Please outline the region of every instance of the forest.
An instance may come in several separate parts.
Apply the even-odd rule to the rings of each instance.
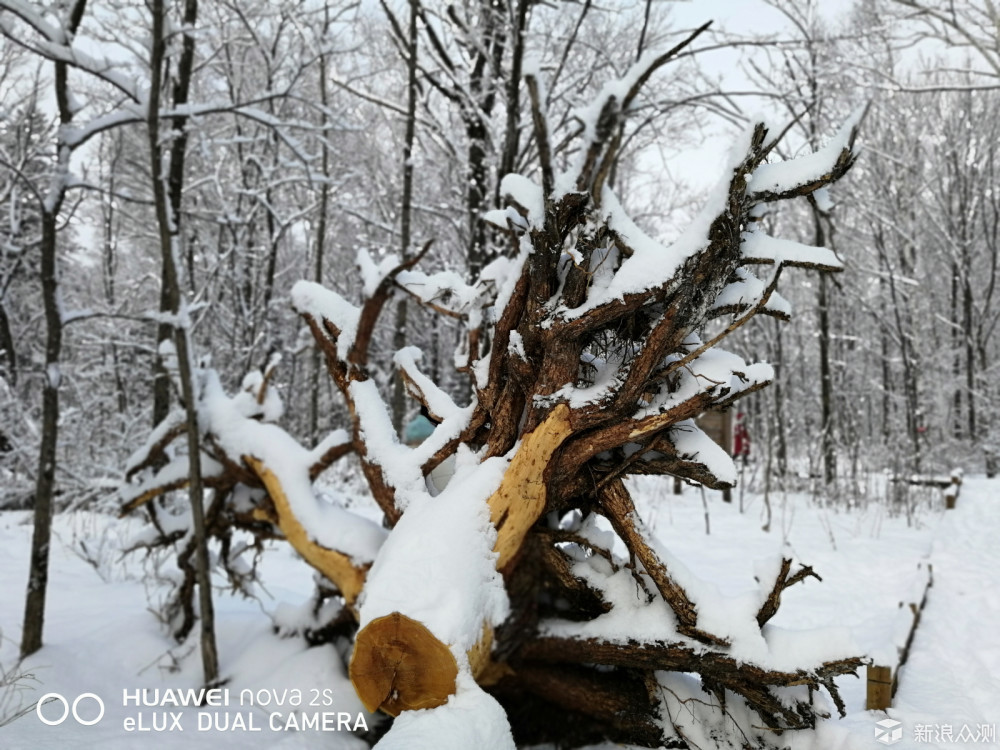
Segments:
[[[207,743],[244,712],[274,734],[260,747],[398,748],[651,747],[862,747],[871,742],[871,679],[890,643],[879,634],[912,603],[906,647],[892,653],[897,720],[931,726],[905,691],[924,653],[919,634],[936,632],[933,592],[993,579],[953,568],[939,540],[960,525],[969,550],[986,550],[1000,466],[998,248],[1000,241],[1000,15],[991,0],[721,0],[691,4],[666,0],[39,0],[0,0],[0,565],[0,746],[136,747],[129,732],[191,687],[234,701],[214,716],[176,713]],[[101,703],[97,721],[50,727],[59,700],[72,692]],[[77,649],[132,655],[92,686]],[[332,695],[323,710],[257,705],[280,690]],[[985,742],[1000,715],[937,716]],[[56,635],[76,620],[98,634],[118,611],[121,627],[81,642]],[[880,614],[855,623],[844,595]],[[995,582],[981,606],[1000,610]],[[941,636],[975,650],[977,636]],[[134,689],[165,689],[145,704]],[[108,612],[87,620],[87,600]]]

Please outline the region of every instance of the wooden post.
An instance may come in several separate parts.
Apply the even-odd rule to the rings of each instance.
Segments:
[[[698,425],[705,433],[731,456],[733,451],[733,422],[732,411],[708,411],[699,416],[696,421]],[[731,489],[723,489],[723,501],[732,503],[732,496]]]
[[[943,489],[946,509],[955,509],[963,480],[963,472],[960,468],[954,470],[948,479],[937,476],[892,476],[891,482],[920,486],[934,487]]]
[[[898,657],[893,666],[869,665],[867,669],[867,690],[866,709],[871,710],[884,710],[890,707],[898,685],[899,670],[908,660],[909,652],[921,619],[922,612],[927,602],[929,589],[933,586],[933,566],[927,562],[926,569],[926,581],[921,585],[919,602],[910,602],[907,606],[901,601],[899,605],[901,610],[909,613],[911,619],[905,641],[901,644],[897,643]],[[917,569],[924,570],[924,563],[919,563]]]
[[[962,471],[959,469],[952,472],[950,485],[945,489],[945,499],[946,509],[954,509],[956,506],[962,483]]]
[[[867,689],[866,710],[886,710],[891,704],[893,680],[891,667],[870,665],[867,668]]]

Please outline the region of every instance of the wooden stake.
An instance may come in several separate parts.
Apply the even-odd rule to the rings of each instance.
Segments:
[[[962,476],[960,471],[954,471],[950,477],[951,483],[945,491],[945,497],[946,509],[955,509],[962,484]]]
[[[893,676],[891,667],[885,666],[868,665],[867,670],[867,689],[866,710],[885,710],[891,706]]]

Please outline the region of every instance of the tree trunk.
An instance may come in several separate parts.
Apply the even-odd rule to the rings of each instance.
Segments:
[[[180,207],[183,191],[185,137],[183,118],[175,118],[171,132],[172,138],[169,175],[164,170],[165,151],[161,136],[159,106],[163,92],[163,71],[166,53],[166,10],[164,0],[152,0],[153,30],[148,120],[152,183],[164,272],[164,289],[173,319],[173,340],[176,351],[178,373],[186,415],[190,497],[195,547],[195,560],[201,622],[201,648],[204,683],[210,685],[218,680],[218,658],[215,640],[210,570],[205,523],[204,498],[201,469],[201,452],[198,422],[198,394],[195,383],[189,315],[180,278],[179,251],[181,214]],[[193,67],[194,36],[185,32],[174,92],[174,106],[185,104]],[[185,29],[192,29],[197,19],[197,0],[186,0],[183,20]]]
[[[499,177],[515,172],[520,140],[520,91],[522,84],[522,72],[525,41],[524,37],[530,0],[516,0],[513,35],[510,42],[511,50],[511,71],[506,83],[506,120],[504,145],[500,163]],[[499,181],[498,179],[494,198],[496,204],[500,206]]]
[[[417,32],[418,0],[410,0],[410,12],[408,28],[407,89],[407,104],[403,156],[403,178],[400,226],[401,257],[404,264],[409,257],[412,231],[413,155],[416,125],[417,73],[418,36]],[[406,409],[404,384],[401,376],[394,380],[391,405],[393,426],[398,435],[401,431]],[[397,352],[406,345],[407,301],[403,296],[396,304],[393,346]]]
[[[821,445],[824,467],[824,481],[828,486],[834,483],[837,474],[833,416],[833,392],[830,348],[831,340],[829,317],[828,281],[825,274],[821,274],[819,278],[817,308],[819,335],[820,378],[821,384]],[[814,244],[821,248],[825,243],[825,234],[822,223],[823,219],[818,208],[813,204],[814,230]]]
[[[323,280],[323,271],[330,196],[330,159],[328,142],[329,130],[332,124],[329,117],[329,93],[327,63],[327,54],[324,50],[319,57],[319,91],[322,108],[321,172],[323,179],[320,188],[320,195],[314,249],[313,280],[320,285]],[[322,356],[319,348],[315,346],[312,350],[310,378],[309,427],[309,439],[314,444],[319,441],[319,400],[320,380],[322,369]],[[324,21],[322,29],[322,39],[326,38],[330,23],[330,14],[329,3],[324,3]],[[321,45],[321,49],[326,50],[325,45]]]
[[[974,304],[970,276],[973,271],[971,264],[971,260],[967,260],[962,287],[963,319],[965,366],[965,386],[967,395],[968,413],[968,420],[967,427],[969,439],[972,443],[976,443],[980,438],[977,422],[976,361],[974,346],[973,308]]]
[[[775,334],[775,377],[774,410],[775,416],[773,429],[777,440],[777,473],[783,477],[787,474],[788,461],[787,434],[788,429],[784,412],[784,403],[785,397],[782,385],[782,375],[784,368],[783,339],[780,320],[774,320]],[[772,449],[768,447],[769,454]]]
[[[9,320],[2,298],[0,298],[0,374],[14,387],[17,383],[17,361],[13,338]]]
[[[63,326],[58,274],[58,222],[67,187],[72,149],[63,141],[64,133],[72,123],[73,115],[68,78],[68,64],[56,61],[54,86],[61,127],[57,139],[57,160],[54,177],[42,207],[41,223],[40,264],[44,313],[46,322],[45,375],[43,379],[43,412],[34,508],[34,522],[21,648],[22,658],[39,650],[42,646],[46,597],[58,444],[60,365]],[[69,12],[64,31],[71,38],[79,27],[86,7],[86,0],[77,0]]]
[[[404,610],[376,614],[358,634],[350,665],[350,677],[361,700],[369,711],[380,709],[394,716],[401,711],[443,705],[454,691],[458,668],[447,643]],[[571,432],[568,407],[560,404],[538,428],[526,436],[510,464],[499,487],[487,501],[491,522],[498,532],[493,549],[497,556],[496,568],[501,571],[514,562],[529,530],[545,511],[547,496],[547,474],[553,456]],[[475,644],[467,651],[473,676],[480,677],[489,670],[492,632],[488,623],[471,621],[473,631],[464,633],[464,642]],[[448,557],[428,559],[414,562],[445,581],[449,575],[449,569],[433,570],[434,563],[448,564]],[[469,591],[468,598],[474,601],[476,592]],[[392,658],[386,655],[387,649],[392,649]]]
[[[951,329],[950,334],[952,354],[952,364],[953,412],[951,416],[951,422],[952,434],[954,438],[960,440],[963,434],[961,372],[961,353],[963,336],[961,324],[959,318],[959,295],[960,277],[958,265],[953,259],[951,263],[950,314]]]
[[[469,278],[474,280],[488,261],[488,228],[482,217],[489,193],[489,135],[487,123],[495,106],[497,85],[495,74],[503,55],[505,40],[502,23],[498,20],[499,4],[493,0],[479,0],[479,14],[478,43],[475,47],[470,73],[468,101],[463,104],[463,117],[467,142],[467,178],[466,201],[468,242],[467,251]],[[513,137],[509,131],[505,137],[505,148]],[[510,119],[511,114],[508,109],[508,128],[517,126]],[[520,66],[520,59],[516,56],[512,63]]]
[[[156,350],[153,363],[153,398],[152,421],[154,427],[162,422],[170,412],[171,388],[170,377],[159,352],[162,344],[170,340],[172,335],[171,326],[165,322],[158,322],[156,333]],[[169,315],[171,310],[169,296],[167,288],[167,271],[165,261],[161,261],[161,290],[159,304],[159,311],[162,316]]]
[[[59,187],[60,192],[53,211],[45,211],[42,216],[41,271],[42,287],[46,324],[46,369],[43,381],[43,409],[42,428],[34,506],[34,522],[31,552],[30,576],[27,591],[21,649],[22,658],[39,650],[42,645],[50,545],[58,438],[60,367],[62,328],[58,299],[57,242],[56,228],[63,189]],[[68,165],[68,157],[61,166],[65,169]]]
[[[116,303],[116,290],[115,279],[117,268],[117,232],[116,211],[113,199],[102,200],[102,224],[104,231],[104,251],[103,278],[105,298],[109,310],[114,310]],[[123,376],[117,343],[111,342],[110,349],[113,375],[117,397],[117,409],[119,414],[124,415],[128,407],[127,390]],[[121,140],[119,136],[114,142],[115,153],[109,165],[108,192],[113,196],[116,191],[116,175],[118,159],[121,153]]]

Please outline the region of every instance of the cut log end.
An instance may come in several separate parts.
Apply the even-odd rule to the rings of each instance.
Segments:
[[[371,711],[379,710],[396,717],[401,711],[430,708],[444,704],[455,691],[458,665],[450,649],[432,634],[421,622],[396,612],[373,620],[358,633],[349,669],[351,682],[366,709]]]

